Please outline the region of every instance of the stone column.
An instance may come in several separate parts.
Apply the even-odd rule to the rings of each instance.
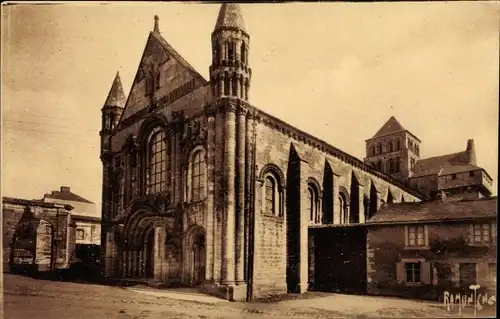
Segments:
[[[239,84],[240,84],[239,78],[240,76],[238,73],[235,78],[234,76],[232,80],[236,82],[236,87],[235,85],[236,91],[237,92],[233,92],[233,96],[240,97],[241,95],[241,88]]]
[[[218,88],[218,97],[223,96],[224,92],[224,77],[220,75],[219,74],[218,83],[219,83]]]
[[[214,245],[214,257],[213,274],[215,282],[221,282],[222,280],[223,255],[224,229],[223,225],[224,221],[224,199],[225,201],[223,179],[224,141],[224,129],[225,115],[222,113],[217,113],[215,120],[215,146],[214,155],[215,171],[214,178],[215,182],[214,187],[214,214],[214,234],[218,235],[213,237]]]
[[[332,172],[333,184],[333,214],[332,223],[335,225],[339,225],[341,220],[341,215],[342,213],[340,209],[339,202],[339,183],[340,175],[334,172]]]
[[[228,95],[230,96],[234,96],[235,94],[232,89],[233,89],[232,84],[233,78],[231,74],[229,74],[228,77],[228,86],[229,84],[228,93],[229,91]]]
[[[359,215],[358,219],[359,223],[365,223],[365,218],[364,199],[364,187],[363,185],[359,183],[358,190],[358,204],[359,210],[358,208],[359,214]]]
[[[164,246],[165,238],[165,233],[161,221],[156,221],[154,227],[154,267],[154,279],[159,280],[163,280],[162,268],[164,260],[165,250],[165,244]]]
[[[247,109],[241,105],[239,105],[237,113],[238,126],[237,145],[237,178],[238,182],[237,187],[237,213],[238,221],[237,219],[236,248],[236,267],[235,278],[237,282],[244,282],[244,242],[245,220],[245,150],[246,128],[246,115]]]
[[[115,246],[113,233],[112,230],[108,230],[110,231],[106,233],[105,251],[105,270],[104,272],[106,277],[110,277],[114,276],[113,266],[114,258],[114,246]]]
[[[300,179],[299,183],[300,191],[300,225],[299,234],[300,238],[299,259],[299,292],[302,293],[306,292],[308,289],[308,277],[309,273],[308,268],[309,266],[308,261],[309,255],[308,251],[309,247],[308,239],[309,213],[307,209],[307,198],[308,186],[307,181],[309,168],[307,162],[300,160]]]
[[[223,279],[224,283],[234,283],[235,269],[234,261],[235,253],[235,169],[236,171],[235,162],[236,158],[235,150],[236,144],[235,105],[229,102],[226,104],[225,133],[224,163],[223,167],[226,191],[225,189],[224,214],[225,219],[224,228],[224,249],[225,247],[223,262]]]
[[[245,178],[246,184],[245,188],[246,198],[244,213],[245,211],[245,219],[244,223],[246,224],[244,235],[244,261],[248,258],[248,254],[249,244],[248,240],[249,236],[249,223],[251,211],[250,210],[251,202],[250,192],[252,184],[251,175],[252,162],[253,142],[253,124],[254,122],[253,117],[250,113],[247,114],[246,129],[246,155]],[[247,270],[246,267],[246,262],[243,263],[245,264],[244,268],[245,274]],[[244,276],[247,281],[250,279]]]
[[[206,227],[206,264],[205,281],[212,281],[214,277],[214,238],[218,235],[215,233],[214,220],[215,215],[214,202],[214,185],[215,171],[214,173],[215,165],[215,114],[209,114],[207,120],[208,124],[207,137],[207,186]]]

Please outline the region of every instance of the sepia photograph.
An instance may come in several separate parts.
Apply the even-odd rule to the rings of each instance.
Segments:
[[[6,1],[1,4],[1,154],[2,240],[1,319],[120,318],[496,318],[498,149],[500,49],[500,1],[290,2],[169,1],[33,2]]]

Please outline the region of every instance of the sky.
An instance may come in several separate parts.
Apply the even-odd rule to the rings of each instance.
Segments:
[[[365,142],[392,116],[422,141],[420,149],[423,158],[466,150],[467,139],[474,138],[478,163],[493,177],[496,195],[498,157],[499,27],[500,7],[498,3],[465,2],[399,3],[323,3],[241,4],[247,31],[251,35],[249,61],[253,70],[249,101],[259,108],[361,159],[365,156]],[[102,184],[102,167],[99,157],[101,110],[115,75],[119,70],[126,93],[130,89],[149,33],[153,29],[155,13],[159,16],[162,36],[207,79],[211,58],[210,38],[220,5],[195,3],[123,3],[36,5],[29,4],[2,6],[2,195],[36,200],[63,185],[71,187],[72,191],[100,205]]]

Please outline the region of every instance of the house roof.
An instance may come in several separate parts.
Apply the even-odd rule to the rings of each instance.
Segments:
[[[71,192],[69,187],[61,187],[61,191],[53,191],[49,194],[44,195],[44,198],[49,198],[59,200],[69,201],[94,204],[93,203],[93,202],[86,199],[78,195]]]
[[[411,203],[386,204],[379,209],[367,222],[367,224],[404,223],[409,223],[429,221],[447,221],[482,218],[495,218],[497,215],[497,197],[482,198],[470,200],[461,200],[443,199]]]
[[[2,197],[2,202],[5,203],[18,205],[29,206],[39,207],[50,208],[63,208],[69,211],[75,208],[71,205],[63,205],[56,203],[52,203],[44,202],[40,200],[30,200],[18,198],[8,197]]]
[[[454,166],[461,166],[468,165],[467,153],[465,151],[463,152],[453,153],[440,156],[432,157],[418,160],[415,165],[414,169],[414,173],[412,177],[426,176],[427,175],[437,174],[443,169],[448,168]]]

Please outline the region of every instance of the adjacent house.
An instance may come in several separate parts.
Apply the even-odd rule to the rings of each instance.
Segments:
[[[72,220],[74,220],[76,224],[76,245],[100,245],[101,229],[101,217],[96,207],[96,204],[72,192],[69,186],[61,186],[59,191],[53,191],[49,194],[45,194],[42,201],[48,203],[54,203],[65,204],[73,206],[74,208],[71,212]]]
[[[408,297],[441,299],[445,290],[449,293],[466,292],[470,285],[480,284],[480,291],[496,291],[497,247],[497,197],[464,199],[447,198],[444,194],[441,199],[426,202],[391,204],[383,205],[372,218],[367,221],[367,289],[368,293]]]
[[[71,219],[72,206],[54,203],[47,203],[36,200],[29,200],[7,197],[2,197],[3,265],[4,271],[24,271],[28,270],[37,271],[48,271],[69,268],[73,260],[75,231],[76,224]]]

